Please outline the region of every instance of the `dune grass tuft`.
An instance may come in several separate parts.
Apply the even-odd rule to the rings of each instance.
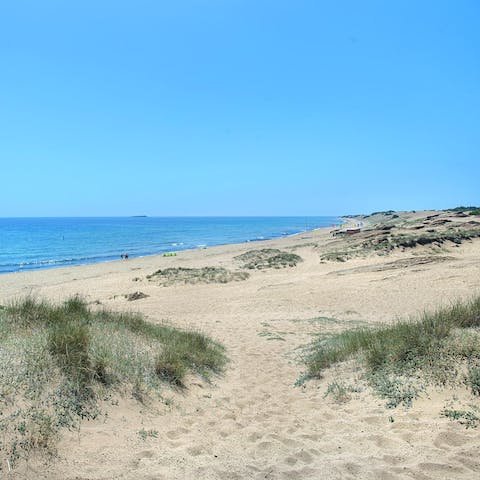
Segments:
[[[0,372],[0,430],[3,439],[0,445],[0,474],[8,459],[11,466],[37,448],[51,453],[62,428],[77,428],[83,419],[96,418],[101,412],[101,400],[116,394],[128,394],[145,402],[160,393],[165,382],[178,388],[185,386],[185,377],[190,372],[208,378],[213,373],[221,373],[226,362],[224,347],[199,332],[181,330],[168,325],[150,323],[138,314],[113,312],[106,310],[92,311],[81,297],[73,297],[58,305],[31,298],[18,300],[0,310],[0,361],[2,365]]]
[[[365,365],[367,376],[371,384],[380,396],[389,400],[387,406],[394,407],[402,403],[408,407],[429,382],[439,385],[451,384],[456,385],[465,384],[474,395],[480,395],[480,296],[469,301],[460,302],[432,313],[427,311],[417,318],[371,328],[364,327],[345,331],[316,341],[306,356],[307,371],[306,378],[320,377],[323,371],[335,364],[354,358],[360,358]],[[462,374],[467,369],[468,375]]]
[[[425,312],[419,319],[400,321],[392,325],[384,325],[379,327],[348,330],[317,343],[307,361],[310,375],[319,376],[324,369],[336,363],[347,360],[356,354],[363,354],[367,365],[373,371],[385,365],[392,365],[398,363],[414,362],[421,358],[434,355],[439,348],[445,344],[444,340],[449,337],[454,329],[463,329],[475,327],[480,327],[480,296],[468,302],[459,303],[432,313]]]
[[[246,272],[234,272],[222,267],[209,267],[195,268],[173,267],[171,268],[161,269],[147,276],[147,280],[156,281],[161,285],[166,286],[177,284],[219,283],[228,283],[234,281],[239,281],[246,280],[250,275]]]
[[[251,250],[235,257],[235,259],[243,263],[243,268],[252,269],[258,269],[258,270],[270,268],[276,268],[276,269],[288,267],[294,267],[298,263],[303,261],[299,255],[279,250],[280,249],[264,248],[266,249]]]

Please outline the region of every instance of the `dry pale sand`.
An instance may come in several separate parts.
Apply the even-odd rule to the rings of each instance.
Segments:
[[[320,263],[319,253],[341,239],[332,239],[326,231],[319,231],[289,238],[253,244],[231,245],[181,253],[171,259],[157,256],[110,263],[0,276],[0,301],[29,293],[57,300],[78,292],[91,302],[98,301],[112,309],[142,311],[153,323],[166,320],[177,326],[198,328],[224,343],[231,361],[225,373],[208,384],[192,377],[184,394],[165,389],[165,402],[146,409],[129,397],[119,399],[118,405],[104,404],[109,416],[83,424],[79,432],[66,432],[58,447],[58,456],[46,465],[38,458],[9,475],[13,478],[50,479],[460,479],[480,479],[480,435],[478,429],[468,429],[439,415],[455,392],[430,390],[430,395],[419,400],[410,408],[385,409],[385,402],[366,390],[353,394],[351,400],[340,404],[324,393],[332,380],[361,374],[353,364],[330,369],[322,379],[308,382],[301,388],[294,385],[304,369],[298,359],[298,348],[310,342],[314,334],[364,322],[386,322],[480,293],[480,238],[436,255],[446,260],[424,264],[415,260],[424,255],[418,248],[388,255]],[[146,275],[165,266],[219,266],[238,268],[232,257],[248,249],[267,247],[292,248],[305,260],[295,268],[253,272],[249,280],[224,284],[160,286],[145,279]],[[129,303],[122,295],[139,290],[150,297]],[[138,430],[158,430],[158,437],[141,440]],[[459,398],[467,395],[466,389],[456,393]],[[407,263],[390,263],[409,258]],[[308,245],[318,241],[319,247]]]

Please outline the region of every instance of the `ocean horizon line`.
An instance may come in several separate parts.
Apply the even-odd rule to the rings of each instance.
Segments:
[[[123,219],[128,218],[311,218],[326,217],[337,218],[348,217],[348,214],[334,214],[316,215],[312,214],[304,215],[299,214],[291,215],[150,215],[146,214],[144,215],[81,215],[77,216],[73,215],[67,216],[0,216],[0,219],[92,219],[119,218]]]

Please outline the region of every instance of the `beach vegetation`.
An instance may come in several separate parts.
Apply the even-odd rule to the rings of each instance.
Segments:
[[[353,385],[341,380],[336,380],[328,384],[324,397],[331,397],[337,403],[346,403],[352,398],[352,394],[361,392],[361,387]]]
[[[410,406],[415,398],[419,397],[429,384],[440,386],[466,385],[474,395],[480,395],[480,296],[467,301],[459,302],[433,312],[426,312],[416,317],[378,326],[353,328],[337,333],[317,338],[311,345],[304,358],[307,366],[306,378],[319,378],[328,367],[352,359],[358,359],[364,366],[366,379],[380,397],[387,399],[387,406],[391,408],[401,405]]]
[[[102,414],[102,403],[107,397],[112,403],[117,395],[128,395],[144,404],[159,397],[166,386],[185,388],[187,374],[199,375],[208,381],[212,374],[221,373],[226,362],[225,350],[222,346],[200,332],[178,329],[170,325],[150,323],[140,314],[91,309],[83,299],[75,296],[60,304],[29,298],[18,300],[0,310],[0,359],[2,366],[0,373],[0,431],[2,435],[0,446],[0,471],[8,464],[12,468],[19,459],[27,458],[32,451],[55,452],[55,444],[63,429],[79,428],[83,420],[95,419]]]
[[[139,436],[141,440],[145,441],[149,438],[158,438],[159,431],[152,429],[147,430],[143,428],[142,429],[138,431],[138,436]]]
[[[393,210],[388,210],[386,211],[379,211],[373,212],[369,215],[367,215],[367,217],[370,216],[378,215],[382,215],[386,216],[395,214],[395,211]]]
[[[465,383],[470,389],[473,395],[480,396],[480,366],[474,365],[476,366],[470,366],[466,379]]]
[[[348,260],[353,257],[365,257],[372,253],[379,255],[388,255],[397,249],[403,250],[412,249],[417,247],[428,246],[434,251],[443,250],[451,243],[455,245],[460,245],[465,241],[480,238],[480,228],[472,228],[468,229],[452,228],[442,231],[437,231],[433,229],[420,233],[404,233],[392,234],[389,227],[381,227],[382,232],[356,239],[348,238],[347,243],[342,252],[337,250],[323,253],[320,257],[322,261],[341,261],[340,259]]]
[[[272,340],[285,341],[284,334],[287,332],[273,332],[265,330],[259,333],[258,332],[258,336],[263,337],[267,340]]]
[[[480,207],[476,206],[459,206],[452,208],[443,210],[443,211],[450,212],[462,212],[476,210],[480,210]]]
[[[235,257],[236,260],[242,263],[242,267],[248,269],[255,269],[259,270],[273,268],[278,269],[288,267],[293,267],[304,260],[299,255],[279,250],[280,249],[264,248],[266,249],[251,250]]]
[[[470,240],[476,238],[480,238],[480,229],[452,229],[441,232],[432,231],[424,233],[414,234],[404,233],[392,235],[378,235],[363,242],[361,246],[363,251],[368,250],[382,251],[387,253],[397,248],[405,249],[410,248],[414,248],[418,246],[441,246],[447,242],[451,242],[457,245],[461,244],[466,240]]]
[[[249,273],[240,271],[234,272],[222,267],[208,267],[196,268],[174,267],[172,268],[160,269],[147,276],[148,280],[157,282],[163,286],[168,286],[176,284],[223,283],[228,283],[234,281],[240,281],[245,280],[249,277]]]
[[[142,299],[147,298],[150,296],[140,291],[137,291],[132,293],[126,294],[123,296],[129,301],[134,301]]]
[[[349,257],[349,253],[344,251],[333,251],[322,254],[319,259],[323,262],[328,261],[341,262],[345,262],[347,261]]]
[[[447,408],[442,411],[442,416],[450,419],[456,421],[467,428],[473,428],[477,427],[480,421],[480,417],[472,410],[467,410],[449,409]]]

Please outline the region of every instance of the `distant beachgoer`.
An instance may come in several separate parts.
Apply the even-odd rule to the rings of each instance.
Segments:
[[[125,253],[124,255],[124,259],[128,259],[129,257],[128,253]]]

